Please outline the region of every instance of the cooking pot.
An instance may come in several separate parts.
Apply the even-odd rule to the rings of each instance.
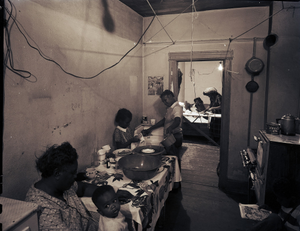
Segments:
[[[132,180],[138,180],[138,181],[151,179],[152,178],[157,174],[162,162],[162,160],[161,155],[145,155],[131,154],[125,156],[120,159],[119,158],[118,165],[119,167],[123,172],[126,177]]]
[[[281,130],[281,134],[286,135],[295,135],[295,117],[290,114],[286,114],[288,115],[284,115],[281,119],[276,119],[277,124],[280,120],[281,121],[280,124]]]

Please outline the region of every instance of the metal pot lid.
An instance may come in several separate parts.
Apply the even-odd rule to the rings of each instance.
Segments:
[[[293,120],[296,118],[294,116],[290,114],[287,114],[285,115],[280,119]]]
[[[252,80],[248,82],[245,87],[246,87],[247,91],[251,93],[253,93],[257,91],[259,87],[258,83],[253,80]]]

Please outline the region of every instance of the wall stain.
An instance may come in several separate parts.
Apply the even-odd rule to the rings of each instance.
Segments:
[[[53,128],[52,133],[55,133],[53,132],[58,131],[61,136],[61,132],[62,130],[60,129],[68,127],[71,123],[72,122],[67,122],[69,123],[66,123],[62,126],[60,127],[58,124],[57,126]]]

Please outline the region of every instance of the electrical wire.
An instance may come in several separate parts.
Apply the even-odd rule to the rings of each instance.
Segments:
[[[254,26],[246,31],[235,37],[231,39],[232,38],[229,38],[229,42],[225,58],[226,60],[227,56],[230,46],[231,42],[235,40],[245,34],[252,30],[266,21],[273,17],[279,13],[283,10],[285,9],[290,10],[288,9],[292,9],[296,8],[292,6],[291,7],[285,8],[283,2],[282,3],[282,8],[278,11],[275,13],[271,15],[267,18]]]
[[[11,9],[11,11],[7,11],[9,10],[6,8],[5,9],[8,13],[9,16],[6,22],[7,22],[7,24],[5,28],[5,36],[6,52],[4,56],[3,64],[12,72],[18,75],[27,81],[33,83],[37,81],[37,79],[33,74],[28,71],[14,68],[13,55],[12,49],[11,48],[10,37],[10,33],[14,24],[16,24],[15,23],[14,19],[13,22],[9,27],[9,21],[15,17],[13,15],[14,9],[17,13],[16,9],[13,4],[9,1]],[[34,80],[28,79],[32,77],[34,78]],[[9,62],[10,67],[6,64]],[[5,67],[3,71],[5,75]]]
[[[168,23],[162,28],[158,31],[152,36],[147,40],[149,41],[162,30],[166,27],[171,23],[177,19],[179,17],[193,5],[192,3],[191,5],[190,5],[187,7],[179,14],[175,17]],[[199,1],[200,0],[196,0],[195,3]]]
[[[13,20],[13,24],[11,25],[15,24],[17,27],[19,31],[23,36],[30,47],[37,51],[42,58],[57,65],[63,72],[76,78],[83,79],[92,79],[98,76],[104,72],[114,67],[120,63],[132,50],[136,48],[147,31],[149,29],[155,18],[155,16],[154,16],[146,29],[141,36],[136,44],[119,59],[119,61],[112,65],[104,69],[97,74],[93,76],[87,77],[78,76],[69,72],[65,71],[63,67],[53,59],[49,58],[45,55],[43,53],[39,48],[32,45],[28,40],[26,36],[22,31],[20,28],[21,26],[27,35],[28,34],[20,22],[17,20],[16,15],[14,17],[12,14],[12,10],[11,12],[6,8],[5,8],[8,13]],[[8,52],[9,50],[9,55],[7,56],[10,61],[10,64],[11,68],[10,68],[5,64],[8,69],[12,70],[21,77],[26,79],[32,76],[33,76],[30,72],[22,70],[18,70],[14,68],[13,67],[13,60],[11,48],[10,43],[9,32],[7,36],[8,37],[8,41],[9,47]],[[28,74],[29,76],[20,75],[18,72],[23,72]],[[16,7],[10,2],[12,1],[8,0],[12,7],[12,4],[14,9]],[[32,38],[31,40],[36,44]]]
[[[157,15],[153,8],[148,0],[146,0],[152,11],[157,18],[157,19],[164,30],[174,45],[174,43],[175,43],[170,36],[163,25],[162,24]]]
[[[195,79],[195,70],[193,68],[193,40],[194,24],[194,9],[196,13],[196,8],[194,4],[195,4],[194,0],[192,0],[192,10],[191,17],[192,15],[191,32],[191,45],[190,62],[190,75],[191,81],[193,85],[194,93],[194,98],[196,98],[196,94]],[[194,80],[193,82],[193,78],[194,76]]]

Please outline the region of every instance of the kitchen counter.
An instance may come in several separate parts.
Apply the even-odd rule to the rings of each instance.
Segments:
[[[262,134],[267,137],[269,141],[273,142],[289,144],[296,145],[300,145],[300,135],[298,134],[294,135],[296,136],[281,135],[283,134],[277,135],[265,133],[267,132],[263,130],[264,131],[261,131]]]

